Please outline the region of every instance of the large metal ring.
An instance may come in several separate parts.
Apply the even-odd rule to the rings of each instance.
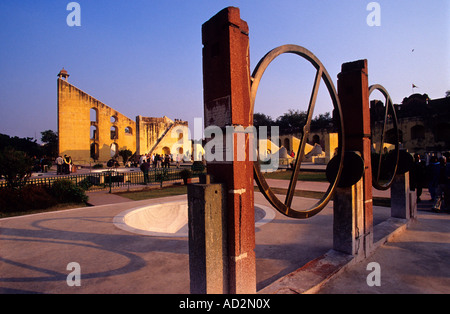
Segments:
[[[317,214],[325,207],[332,197],[340,179],[343,167],[344,155],[344,137],[343,116],[339,100],[333,83],[325,68],[317,57],[305,48],[295,45],[284,45],[272,50],[263,57],[256,67],[252,75],[251,96],[251,121],[253,121],[254,108],[257,90],[263,74],[269,65],[274,59],[282,54],[287,53],[295,54],[306,59],[315,67],[317,71],[308,109],[307,117],[307,121],[303,129],[303,134],[297,154],[293,171],[285,201],[283,202],[275,195],[267,183],[260,169],[259,161],[255,161],[254,166],[254,176],[260,190],[273,207],[283,214],[289,217],[301,219],[309,218]],[[338,140],[339,144],[338,149],[338,156],[340,156],[340,165],[335,180],[329,186],[323,197],[313,206],[304,210],[294,210],[291,206],[300,169],[301,162],[304,155],[304,151],[307,138],[310,131],[310,126],[320,83],[322,79],[326,85],[332,100],[335,111],[338,115],[340,125],[339,126]]]
[[[372,172],[372,186],[379,190],[386,190],[390,188],[392,184],[397,173],[398,166],[399,160],[399,133],[396,112],[391,99],[387,91],[383,86],[378,84],[370,86],[369,91],[369,97],[373,91],[377,90],[381,92],[385,98],[385,113],[382,131],[379,151],[377,152],[379,156],[376,165],[372,161],[373,169],[375,165],[376,167],[375,171]],[[389,118],[393,119],[392,120],[394,126],[395,134],[395,148],[392,156],[395,160],[393,167],[393,172],[387,183],[383,184],[380,183],[380,178],[383,159],[383,151],[385,140],[386,126]],[[392,110],[392,115],[389,117],[389,109],[390,107]],[[372,138],[373,141],[373,135]]]

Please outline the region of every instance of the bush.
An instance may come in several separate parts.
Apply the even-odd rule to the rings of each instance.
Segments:
[[[18,208],[21,200],[21,196],[18,192],[21,190],[11,188],[7,187],[9,188],[4,188],[0,189],[0,212],[7,212],[15,209]]]
[[[21,151],[17,151],[14,149],[9,147],[0,152],[0,177],[4,176],[8,186],[13,188],[18,187],[24,184],[26,180],[31,174],[33,166],[33,161],[25,153]]]
[[[192,177],[193,175],[192,171],[188,169],[183,169],[185,170],[182,170],[179,174],[181,178],[182,178],[185,185],[188,183],[188,179]]]
[[[191,170],[194,172],[203,172],[205,169],[205,165],[200,161],[194,161],[191,167]]]
[[[58,180],[54,182],[50,189],[50,194],[60,203],[85,203],[88,201],[88,197],[85,193],[84,189],[75,185],[72,181],[61,179],[63,180]]]
[[[186,179],[191,178],[193,174],[191,170],[187,169],[181,170],[179,174],[182,179]]]
[[[47,188],[43,186],[30,185],[26,185],[20,190],[22,201],[22,205],[24,210],[45,209],[57,205],[56,199],[50,195]]]
[[[94,169],[99,169],[103,168],[103,164],[99,163],[96,164],[91,167]]]
[[[93,186],[95,181],[94,182],[93,177],[89,176],[88,177],[84,179],[78,183],[78,186],[85,191],[86,191],[91,187]]]
[[[35,210],[43,210],[57,205],[63,203],[87,203],[88,198],[84,191],[81,187],[77,187],[72,181],[66,180],[57,180],[51,187],[36,185],[26,185],[21,188],[13,188],[9,187],[5,188],[0,188],[0,213],[6,213],[23,212]]]
[[[27,185],[20,189],[10,188],[6,188],[0,189],[0,206],[1,212],[20,212],[41,209],[45,209],[57,205],[56,199],[50,195],[47,188],[43,186]]]

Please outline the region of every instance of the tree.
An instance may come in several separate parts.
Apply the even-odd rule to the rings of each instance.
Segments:
[[[314,129],[326,129],[333,125],[333,120],[330,113],[328,112],[324,113],[326,114],[320,114],[311,121],[311,128]]]
[[[255,127],[266,126],[268,127],[274,125],[274,122],[272,118],[262,113],[256,113],[255,112],[253,120],[254,118],[253,124]]]
[[[56,158],[58,154],[58,136],[54,131],[50,130],[46,130],[46,131],[41,132],[41,140],[44,144],[43,149],[44,147],[44,154],[48,156],[49,157]]]
[[[275,123],[273,119],[269,116],[266,115],[262,113],[255,113],[253,119],[253,124],[256,129],[260,132],[259,127],[267,127],[267,135],[270,139],[271,135],[271,130],[272,132],[271,126],[275,125]]]
[[[20,138],[16,136],[12,137],[5,134],[0,134],[0,150],[9,147],[13,148],[18,151],[21,151],[25,153],[29,156],[35,156],[40,157],[42,154],[42,147],[37,143],[35,139],[29,137],[25,138]]]
[[[447,98],[450,97],[450,90],[447,90],[445,94],[446,99]]]
[[[27,156],[24,152],[15,150],[14,148],[8,147],[0,152],[0,176],[4,176],[8,186],[14,188],[22,186],[31,174],[33,166],[33,162],[31,158]]]
[[[279,126],[281,135],[288,134],[292,134],[301,133],[303,127],[306,123],[307,115],[305,111],[295,110],[289,109],[288,112],[277,118],[275,124]]]
[[[123,149],[118,152],[119,156],[121,156],[123,160],[124,166],[128,160],[133,154],[131,150],[127,149]]]

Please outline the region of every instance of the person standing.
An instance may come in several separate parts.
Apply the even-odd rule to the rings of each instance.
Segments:
[[[436,212],[440,212],[447,207],[447,202],[449,202],[445,199],[445,195],[444,193],[446,189],[448,178],[447,179],[446,163],[446,159],[445,157],[441,157],[439,161],[439,171],[437,181],[436,196],[436,200],[433,206],[432,210]]]
[[[143,173],[144,179],[144,184],[148,184],[149,180],[149,174],[148,176],[150,165],[150,164],[148,160],[146,160],[141,164],[140,168]]]
[[[437,189],[440,170],[440,165],[436,156],[432,156],[429,163],[427,171],[429,181],[428,183],[428,187],[431,198],[431,201],[434,202],[436,201],[436,189]]]
[[[64,159],[63,157],[64,163],[63,170],[64,174],[70,174],[71,169],[70,169],[72,161],[70,156],[64,155]]]
[[[162,157],[158,154],[157,153],[155,157],[157,164],[156,168],[161,168],[161,161]]]
[[[411,190],[416,190],[417,198],[417,203],[421,202],[420,196],[422,195],[423,188],[426,174],[425,173],[425,165],[423,161],[421,159],[420,155],[416,153],[415,155],[414,153],[414,164],[410,174]]]
[[[61,175],[63,172],[63,167],[64,161],[62,157],[60,156],[58,156],[55,161],[55,162],[57,166],[57,175]]]

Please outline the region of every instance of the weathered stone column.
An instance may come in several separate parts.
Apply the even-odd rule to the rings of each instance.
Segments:
[[[395,176],[393,183],[391,187],[391,217],[405,219],[409,219],[415,217],[415,213],[414,206],[416,206],[416,200],[411,201],[411,194],[409,182],[409,172]]]
[[[228,294],[227,254],[226,235],[226,206],[223,185],[219,184],[193,184],[188,186],[188,210],[189,232],[189,256],[190,278],[190,292],[193,294]]]
[[[350,188],[341,188],[337,191],[334,203],[334,243],[334,249],[350,254],[356,254],[361,250],[367,254],[371,252],[373,244],[373,215],[372,192],[371,153],[371,140],[369,94],[367,64],[367,60],[361,60],[343,64],[341,72],[338,76],[338,93],[344,118],[345,136],[345,151],[359,151],[364,161],[364,173],[360,183]],[[340,202],[340,198],[346,200]]]
[[[338,187],[334,195],[333,206],[334,213],[333,218],[333,249],[340,252],[355,256],[361,254],[364,248],[360,240],[360,233],[364,226],[363,217],[364,219],[364,204],[363,179],[362,179],[350,187]]]
[[[205,127],[214,126],[219,127],[225,137],[227,128],[241,126],[245,128],[251,125],[250,100],[250,78],[248,25],[240,17],[240,12],[238,8],[230,7],[223,10],[202,26],[203,48],[204,111]],[[249,146],[252,134],[241,134],[245,139],[243,147],[237,147],[237,134],[233,134],[234,145],[230,145],[229,141],[223,140],[224,147],[215,146],[215,153],[222,153],[224,160],[211,160],[207,157],[207,170],[214,182],[223,183],[226,188],[227,201],[228,271],[229,293],[235,294],[256,293],[255,244],[254,200],[253,181],[253,163],[249,158]],[[236,160],[236,154],[245,152],[245,160]]]

